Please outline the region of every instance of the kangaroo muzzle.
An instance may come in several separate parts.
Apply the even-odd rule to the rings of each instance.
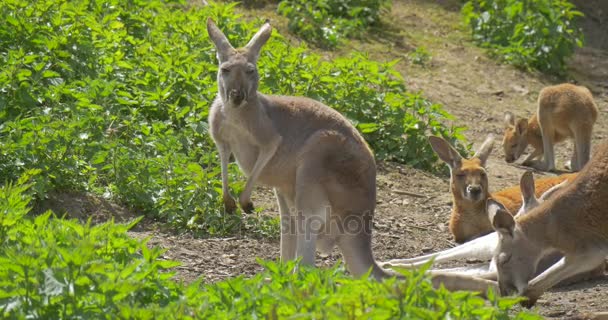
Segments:
[[[466,188],[466,190],[467,194],[476,199],[480,197],[482,189],[480,185],[468,185]]]
[[[245,92],[243,90],[231,89],[229,93],[229,100],[232,101],[234,106],[237,107],[245,100],[246,96]]]

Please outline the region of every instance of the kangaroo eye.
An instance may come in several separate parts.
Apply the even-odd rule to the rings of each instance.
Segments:
[[[463,173],[460,173],[456,174],[456,177],[459,179],[464,179],[466,176],[467,175]]]
[[[255,68],[248,68],[246,71],[247,74],[253,74],[255,70]]]
[[[226,67],[222,67],[221,70],[222,73],[229,73],[230,71],[230,69]]]

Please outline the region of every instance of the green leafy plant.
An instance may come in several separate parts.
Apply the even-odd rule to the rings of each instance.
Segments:
[[[106,2],[46,0],[34,2],[8,0],[0,2],[0,19],[8,23],[0,24],[0,129],[0,180],[15,181],[27,170],[36,169],[42,173],[33,178],[32,193],[39,199],[44,199],[49,191],[78,190],[88,191],[127,205],[135,211],[171,224],[178,230],[191,230],[203,235],[222,235],[242,232],[265,237],[278,235],[278,218],[257,214],[245,216],[224,214],[221,204],[220,168],[215,147],[209,136],[207,120],[210,105],[217,93],[215,51],[206,31],[205,20],[212,16],[235,45],[244,45],[258,28],[260,21],[245,22],[234,11],[235,4],[211,4],[207,6],[188,6],[182,1],[145,1],[127,2],[116,0]],[[419,168],[435,169],[435,157],[425,138],[428,133],[439,134],[453,141],[463,141],[460,128],[446,126],[451,117],[441,107],[407,91],[399,74],[393,67],[396,62],[378,63],[361,54],[325,61],[302,45],[294,46],[275,33],[260,57],[261,91],[275,94],[310,96],[340,110],[362,131],[378,158],[408,163]],[[233,194],[238,194],[244,185],[236,165],[231,165],[229,172]]]
[[[391,0],[316,0],[312,1],[302,0],[284,0],[279,3],[278,12],[289,18],[288,29],[308,41],[322,48],[336,48],[344,37],[355,37],[370,27],[379,23],[381,13],[390,8]]]
[[[582,30],[575,25],[575,19],[583,14],[575,9],[574,5],[566,0],[528,0],[524,1],[512,0],[471,0],[466,2],[462,10],[465,23],[470,26],[474,41],[494,54],[507,62],[526,69],[536,69],[544,72],[561,75],[565,72],[566,64],[566,59],[572,55],[576,46],[582,46],[583,40]]]
[[[381,283],[365,278],[353,278],[345,274],[341,265],[328,269],[301,267],[296,271],[296,262],[280,263],[259,260],[266,270],[249,278],[241,276],[212,284],[204,284],[200,280],[187,284],[176,281],[173,269],[179,262],[162,259],[163,249],[147,246],[147,241],[128,237],[127,232],[138,220],[125,224],[106,223],[94,226],[76,221],[54,218],[51,211],[33,218],[27,213],[31,197],[28,193],[28,181],[38,173],[32,172],[12,184],[0,185],[0,306],[0,317],[7,319],[75,319],[220,319],[299,318],[308,319],[345,318],[354,319],[365,318],[384,319],[405,318],[428,319],[448,318],[469,319],[540,319],[540,317],[524,311],[511,311],[520,298],[498,298],[491,292],[487,302],[470,292],[449,292],[444,289],[435,290],[421,269],[403,271],[406,280],[390,279]]]
[[[408,57],[411,63],[422,66],[424,66],[430,61],[432,57],[429,51],[423,46],[419,46],[412,52],[408,54]]]

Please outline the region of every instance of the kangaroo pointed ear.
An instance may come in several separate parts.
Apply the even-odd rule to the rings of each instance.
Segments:
[[[515,126],[515,119],[514,114],[508,111],[504,113],[504,119],[505,125],[506,127]]]
[[[260,29],[253,37],[245,47],[248,51],[249,58],[254,61],[258,60],[262,46],[267,42],[270,37],[272,32],[272,28],[267,19]]]
[[[231,45],[226,37],[217,26],[211,18],[207,18],[207,30],[210,38],[213,42],[217,50],[217,56],[220,63],[227,61],[229,57],[235,53],[235,49]]]
[[[485,167],[486,162],[493,148],[494,142],[494,136],[491,134],[489,134],[486,139],[476,152],[474,156],[475,157],[479,158],[481,161],[481,165]]]
[[[429,136],[428,140],[432,148],[439,158],[447,164],[452,169],[456,167],[460,167],[462,161],[462,157],[460,155],[447,141],[440,137],[434,136]]]
[[[527,171],[522,174],[520,181],[520,187],[524,204],[523,203],[524,207],[528,207],[531,203],[536,201],[535,191],[535,187],[533,175],[531,171]]]
[[[488,217],[494,229],[501,234],[506,235],[512,236],[515,225],[514,219],[505,207],[500,203],[492,199],[488,199],[486,204],[487,208]]]
[[[568,180],[565,180],[560,183],[552,187],[547,190],[541,195],[539,199],[543,201],[545,201],[555,195],[558,191],[563,189],[569,182]]]
[[[517,133],[521,135],[525,133],[527,131],[528,127],[528,122],[526,119],[522,118],[517,121],[516,129]]]

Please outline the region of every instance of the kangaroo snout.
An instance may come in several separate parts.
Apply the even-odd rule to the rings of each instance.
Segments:
[[[480,195],[482,190],[482,189],[480,185],[468,185],[466,189],[467,193],[471,195],[476,197]]]
[[[246,96],[245,92],[243,90],[232,89],[229,93],[229,100],[231,100],[234,104],[235,107],[239,106],[241,103],[242,102],[245,100]]]

